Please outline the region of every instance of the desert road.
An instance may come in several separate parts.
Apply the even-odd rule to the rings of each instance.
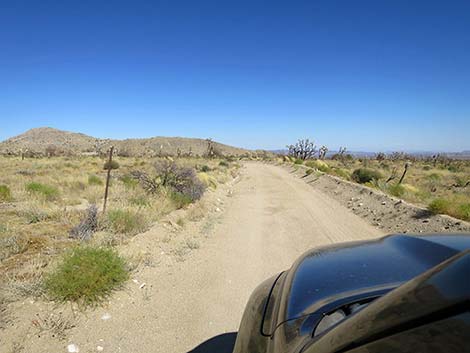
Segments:
[[[327,196],[280,167],[258,163],[246,163],[242,169],[240,181],[233,186],[231,196],[227,198],[223,212],[211,231],[211,235],[184,261],[163,268],[157,264],[147,268],[139,276],[140,283],[145,282],[147,290],[146,295],[139,295],[139,290],[114,296],[108,306],[91,313],[72,330],[67,340],[78,345],[82,353],[96,351],[98,346],[105,352],[162,352],[166,353],[207,352],[230,352],[246,302],[254,288],[263,280],[289,267],[296,258],[312,247],[338,242],[379,237],[383,234]],[[100,319],[105,311],[112,317],[108,320]]]

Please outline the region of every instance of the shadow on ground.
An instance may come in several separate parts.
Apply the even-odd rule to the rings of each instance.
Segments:
[[[189,352],[187,353],[232,353],[234,346],[237,334],[237,332],[230,332],[232,333],[227,333],[216,336],[202,343]]]

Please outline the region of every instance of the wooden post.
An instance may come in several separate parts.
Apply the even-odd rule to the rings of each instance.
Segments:
[[[108,165],[107,172],[107,176],[105,190],[104,200],[103,209],[103,213],[105,213],[106,209],[108,194],[108,192],[110,177],[112,166],[112,158],[114,147],[115,146],[111,146],[109,153],[109,157],[107,165]]]

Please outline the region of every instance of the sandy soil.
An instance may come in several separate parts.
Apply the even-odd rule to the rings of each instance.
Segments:
[[[128,256],[141,259],[125,289],[118,292],[102,307],[80,311],[75,308],[30,300],[13,304],[10,310],[12,318],[8,327],[0,333],[0,352],[67,352],[67,346],[73,343],[80,352],[210,352],[224,352],[221,342],[231,345],[236,332],[246,303],[253,289],[263,280],[289,267],[294,260],[311,247],[350,240],[375,238],[384,234],[384,230],[374,227],[333,198],[277,166],[254,163],[246,163],[241,172],[241,176],[236,182],[219,188],[208,196],[204,203],[162,222],[146,233],[136,236],[132,242],[120,250]],[[176,224],[178,217],[189,219],[199,208],[204,208],[207,215],[200,219],[186,220],[182,226]],[[64,329],[59,327],[62,322],[69,323]]]

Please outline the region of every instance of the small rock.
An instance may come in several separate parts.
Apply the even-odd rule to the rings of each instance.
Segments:
[[[102,315],[101,319],[104,320],[109,320],[111,317],[112,316],[108,313],[106,313]]]
[[[139,283],[137,279],[133,279],[132,281],[137,284]]]
[[[79,352],[79,347],[74,344],[71,344],[67,345],[67,351],[70,353],[74,353]]]
[[[363,206],[363,203],[358,203],[359,208],[360,207]]]
[[[382,205],[386,205],[386,201],[382,201],[381,205],[382,203]]]
[[[143,283],[138,287],[141,289],[143,289],[146,285],[145,281],[144,283]]]
[[[105,349],[101,346],[97,346],[96,349],[96,350],[100,352],[104,350]]]
[[[425,223],[429,223],[429,219],[425,219],[421,222]]]
[[[221,209],[217,207],[215,210],[216,212],[220,212],[221,210]]]

